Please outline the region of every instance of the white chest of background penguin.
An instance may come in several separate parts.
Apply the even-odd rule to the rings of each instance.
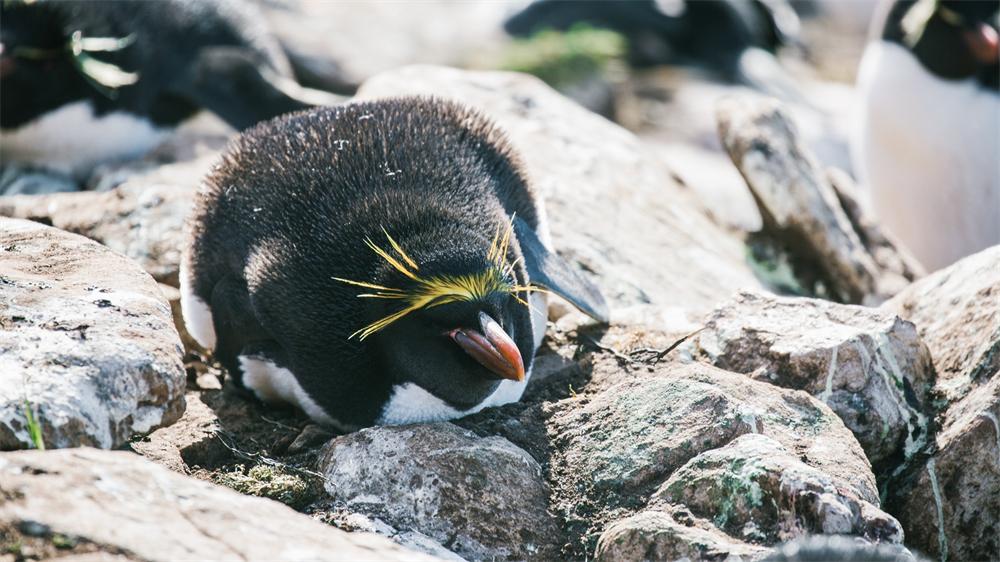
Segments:
[[[530,377],[533,356],[545,330],[545,289],[560,295],[595,318],[606,321],[608,311],[599,291],[547,248],[548,238],[541,202],[531,188],[515,153],[497,128],[478,113],[455,104],[426,99],[404,98],[312,110],[271,120],[243,133],[207,178],[197,198],[181,273],[183,314],[190,334],[218,357],[234,379],[266,402],[282,401],[297,405],[316,421],[346,428],[449,419],[519,399]]]

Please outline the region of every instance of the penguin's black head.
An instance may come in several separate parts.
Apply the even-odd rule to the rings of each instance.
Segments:
[[[414,383],[458,409],[468,409],[480,403],[491,394],[503,380],[523,381],[534,352],[529,292],[538,289],[524,285],[526,274],[508,230],[490,241],[485,239],[436,252],[410,253],[386,232],[383,245],[367,239],[369,247],[385,262],[377,283],[339,279],[343,282],[363,289],[357,296],[365,301],[363,317],[368,324],[359,328],[351,337],[361,340],[372,358],[379,362],[394,384]]]
[[[68,39],[64,34],[58,16],[45,5],[2,1],[0,5],[0,96],[4,100],[0,107],[0,127],[10,129],[19,127],[48,111],[56,108],[78,97],[79,92],[85,84],[79,83],[67,45]]]
[[[894,6],[887,22],[883,38],[902,43],[910,49],[927,69],[944,79],[961,79],[977,77],[986,84],[995,86],[1000,58],[1000,36],[998,32],[1000,13],[1000,4],[994,0],[920,0],[899,2]]]

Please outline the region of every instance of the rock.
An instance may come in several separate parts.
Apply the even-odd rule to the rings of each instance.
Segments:
[[[677,307],[696,318],[711,309],[717,301],[741,287],[761,287],[745,262],[742,241],[714,224],[702,213],[696,200],[673,180],[670,171],[658,158],[647,153],[639,138],[570,102],[533,77],[514,73],[465,71],[429,66],[410,66],[380,74],[364,83],[358,94],[363,99],[414,94],[452,98],[478,108],[501,125],[520,154],[535,186],[545,199],[555,249],[590,273],[614,308],[645,303]]]
[[[725,532],[731,537],[725,548],[745,551],[752,544],[767,546],[778,540],[826,526],[839,532],[871,535],[885,541],[899,541],[903,536],[895,519],[879,510],[878,494],[869,464],[856,440],[827,406],[800,391],[792,391],[700,364],[651,366],[646,373],[637,372],[591,394],[597,378],[617,376],[603,359],[595,363],[587,393],[544,407],[547,413],[546,427],[553,444],[550,473],[553,510],[583,537],[575,556],[581,557],[593,547],[596,536],[631,514],[663,505],[685,507],[714,526],[710,533]],[[728,521],[750,521],[752,512],[748,506],[704,501],[691,491],[701,479],[711,480],[709,463],[740,453],[751,455],[743,461],[760,465],[760,477],[771,482],[768,492],[761,488],[761,499],[778,505],[775,519],[760,521],[752,534],[725,526]],[[738,437],[758,433],[773,450],[740,451]],[[656,533],[641,533],[653,549],[660,539]],[[795,498],[807,498],[813,507],[795,507]],[[783,451],[781,459],[768,459],[774,451]],[[782,489],[782,478],[796,485]],[[807,473],[811,481],[792,478]]]
[[[36,170],[9,162],[0,167],[0,195],[32,195],[79,191],[79,186],[73,178],[55,171],[45,170]]]
[[[886,309],[912,321],[929,348],[938,374],[937,391],[942,397],[938,423],[940,427],[927,457],[917,464],[890,492],[886,502],[900,518],[911,546],[941,560],[1000,559],[1000,392],[1000,247],[996,246],[962,260],[915,283],[884,305]]]
[[[41,196],[22,196],[0,197],[0,216],[29,219],[91,238],[136,261],[159,282],[174,286],[178,286],[178,263],[183,241],[183,226],[197,186],[216,158],[210,155],[192,161],[165,165],[144,174],[133,176],[115,189],[103,192],[59,193]]]
[[[501,437],[482,438],[448,423],[371,428],[336,438],[328,444],[320,462],[327,493],[350,511],[383,521],[401,532],[415,531],[431,538],[462,557],[478,560],[554,559],[562,542],[557,523],[547,512],[548,494],[540,466],[530,455]]]
[[[840,534],[861,536],[877,542],[900,543],[903,537],[898,522],[855,494],[839,487],[829,476],[799,460],[794,453],[774,439],[761,434],[748,434],[738,437],[723,447],[703,452],[674,472],[652,497],[651,502],[684,505],[696,516],[711,519],[715,525],[731,536],[768,544],[806,534]]]
[[[303,559],[326,560],[363,559],[396,560],[435,560],[428,556],[403,549],[382,538],[362,533],[346,533],[315,521],[273,501],[244,496],[224,488],[175,474],[132,453],[78,449],[46,452],[24,451],[0,455],[0,492],[5,501],[0,504],[0,524],[18,526],[30,523],[51,536],[77,537],[99,546],[100,551],[127,554],[128,558],[153,561],[230,558],[248,560]]]
[[[741,292],[707,316],[705,328],[696,338],[696,352],[701,359],[723,369],[746,374],[755,379],[782,387],[803,390],[825,402],[857,437],[878,474],[886,474],[902,461],[920,451],[927,442],[933,413],[930,403],[934,372],[930,356],[914,325],[887,311],[806,298],[785,298],[750,292]]]
[[[834,535],[815,535],[787,543],[782,545],[761,562],[917,562],[922,559],[916,557],[903,546],[894,544],[872,544],[860,538]]]
[[[229,458],[230,453],[216,436],[220,429],[219,417],[197,392],[188,392],[186,396],[186,409],[178,421],[171,426],[162,428],[139,440],[134,441],[129,445],[133,451],[176,472],[190,474],[189,465],[214,466]]]
[[[57,448],[87,445],[104,448],[120,447],[130,439],[177,420],[184,409],[185,374],[181,360],[181,346],[168,307],[153,280],[138,265],[90,240],[32,222],[0,218],[0,421],[0,450],[31,446],[24,405],[29,400],[47,446]]]
[[[319,446],[329,441],[333,435],[328,428],[315,424],[309,424],[303,428],[301,432],[296,436],[287,449],[287,454],[296,454]]]
[[[789,116],[777,101],[755,96],[739,96],[721,100],[717,109],[720,136],[723,145],[753,193],[763,220],[762,236],[771,240],[790,254],[798,276],[809,278],[806,285],[819,287],[841,302],[881,302],[892,295],[879,292],[882,287],[899,288],[899,283],[880,282],[885,275],[900,273],[883,271],[862,241],[844,210],[829,179],[813,154],[803,143]]]
[[[679,518],[667,510],[657,509],[644,511],[614,523],[602,534],[597,544],[595,559],[599,562],[670,560],[739,560],[744,558],[753,559],[768,551],[764,548],[747,544],[728,536],[706,522],[697,520],[682,509]]]

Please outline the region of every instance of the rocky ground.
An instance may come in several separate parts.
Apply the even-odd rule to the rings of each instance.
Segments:
[[[211,122],[184,132],[142,161],[104,167],[88,182],[95,190],[0,197],[0,264],[0,450],[51,448],[0,453],[0,561],[70,556],[83,560],[263,559],[626,560],[794,560],[798,556],[912,559],[911,551],[939,560],[997,559],[1000,550],[1000,246],[927,276],[866,212],[846,174],[835,169],[796,110],[730,87],[738,95],[713,106],[711,142],[683,136],[652,143],[574,103],[531,76],[420,65],[389,70],[364,81],[359,98],[422,93],[457,99],[480,108],[505,128],[546,201],[556,249],[598,283],[613,307],[610,326],[595,325],[560,302],[551,304],[549,330],[523,401],[449,423],[373,428],[338,436],[291,411],[267,409],[230,391],[222,373],[187,335],[179,321],[177,265],[185,216],[195,189],[230,133]],[[392,53],[367,53],[382,65],[394,66]],[[839,540],[808,539],[814,535],[841,535]],[[421,40],[442,46],[433,34]]]

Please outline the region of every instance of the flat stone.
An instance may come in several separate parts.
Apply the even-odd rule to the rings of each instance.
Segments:
[[[84,539],[112,552],[125,553],[129,559],[160,561],[210,559],[271,560],[438,560],[397,546],[387,540],[367,533],[347,533],[316,521],[274,501],[241,495],[228,489],[176,474],[133,453],[78,449],[45,452],[27,451],[0,454],[0,513],[0,523],[21,526],[29,522],[45,532]]]
[[[178,283],[178,263],[184,240],[183,233],[184,223],[198,185],[216,159],[214,154],[193,160],[160,166],[145,173],[129,176],[125,182],[110,191],[92,191],[31,196],[27,195],[0,197],[0,216],[29,219],[91,238],[136,261],[158,281],[176,287]]]
[[[31,446],[24,406],[28,400],[41,427],[43,439],[47,447],[58,448],[88,445],[103,448],[119,447],[135,437],[176,421],[184,409],[185,374],[181,360],[181,349],[168,306],[154,281],[134,262],[86,238],[28,221],[0,218],[0,332],[0,450]]]

